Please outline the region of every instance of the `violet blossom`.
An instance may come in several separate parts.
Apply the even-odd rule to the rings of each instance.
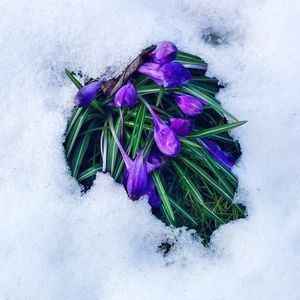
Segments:
[[[180,151],[181,145],[179,140],[176,134],[165,122],[161,120],[148,103],[142,98],[141,97],[141,101],[145,104],[152,116],[154,124],[154,139],[159,150],[165,155],[170,157],[174,157],[178,155]]]
[[[200,141],[201,141],[204,146],[213,157],[228,167],[231,168],[234,166],[234,162],[233,162],[231,154],[227,152],[222,150],[220,146],[218,144],[211,140],[206,138],[198,139]]]
[[[150,53],[148,55],[153,61],[154,62],[160,64],[164,64],[172,62],[176,57],[177,55],[177,48],[174,43],[167,41],[163,41],[159,43],[158,43],[155,49]]]
[[[124,161],[126,169],[124,173],[124,185],[129,197],[133,200],[138,200],[142,196],[146,194],[149,196],[149,204],[154,207],[157,207],[160,198],[158,194],[155,190],[152,185],[152,180],[149,175],[153,170],[157,169],[160,165],[158,156],[150,154],[148,157],[149,161],[143,157],[144,155],[145,148],[141,149],[134,160],[131,159],[124,149],[119,140],[113,127],[112,120],[113,119],[109,119],[110,128],[114,139],[120,151]]]
[[[148,173],[150,173],[158,168],[165,162],[161,156],[158,152],[152,152],[148,155],[147,162],[147,169]]]
[[[138,95],[136,90],[134,86],[131,82],[132,81],[128,80],[127,84],[123,86],[117,91],[115,95],[114,100],[115,107],[119,108],[123,107],[132,108],[136,104],[138,99]]]
[[[152,208],[158,208],[161,206],[162,202],[161,198],[158,192],[154,182],[152,178],[150,178],[149,181],[149,185],[147,194],[148,196],[148,202]]]
[[[190,119],[180,118],[170,118],[169,120],[170,124],[170,128],[179,136],[183,137],[188,135],[193,128],[194,126],[194,121]]]
[[[122,154],[127,170],[125,174],[124,183],[129,197],[133,200],[138,200],[142,196],[146,194],[148,185],[148,181],[147,164],[143,157],[144,152],[144,148],[139,151],[139,152],[134,160],[131,160],[128,155],[124,156],[125,150]]]
[[[86,107],[90,105],[90,104],[97,95],[99,90],[101,87],[102,83],[104,80],[104,78],[101,78],[100,80],[96,82],[92,82],[86,85],[79,89],[79,90],[75,96],[75,104],[80,107]]]
[[[171,62],[166,64],[161,65],[157,63],[145,63],[139,67],[138,71],[144,75],[148,76],[149,78],[153,80],[158,84],[166,88],[172,88],[183,85],[191,80],[192,76],[189,70],[182,65],[178,63]]]
[[[203,110],[203,105],[207,104],[208,103],[204,100],[200,98],[197,98],[193,96],[185,94],[173,94],[175,100],[180,108],[186,115],[191,116],[195,116],[201,114]]]

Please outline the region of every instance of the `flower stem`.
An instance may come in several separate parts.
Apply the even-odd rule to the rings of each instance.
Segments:
[[[156,114],[149,104],[144,98],[140,96],[140,98],[141,102],[145,105],[151,114],[154,119],[156,116]]]
[[[123,148],[123,147],[120,142],[115,131],[113,123],[112,117],[113,116],[109,115],[108,120],[109,122],[109,126],[113,137],[120,151],[127,169],[131,166],[132,162],[131,158],[128,155]]]

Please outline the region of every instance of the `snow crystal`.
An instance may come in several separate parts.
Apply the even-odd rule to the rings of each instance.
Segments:
[[[298,1],[215,1],[207,0],[183,1],[139,0],[121,1],[72,1],[2,0],[0,4],[1,25],[0,34],[0,97],[1,101],[0,162],[0,299],[265,299],[300,299],[300,228],[299,215],[300,157],[299,153],[300,105],[298,89],[300,6]],[[113,74],[121,70],[142,48],[161,40],[172,40],[182,49],[200,55],[209,63],[209,73],[229,85],[218,96],[225,107],[240,119],[250,121],[232,134],[241,142],[243,154],[235,170],[240,182],[239,193],[236,198],[247,205],[249,218],[225,225],[215,232],[210,248],[205,248],[183,229],[171,230],[153,216],[146,201],[130,202],[123,188],[117,185],[107,175],[99,175],[90,191],[82,196],[79,185],[71,176],[64,158],[62,143],[75,89],[64,74],[65,66],[95,77],[105,72]],[[166,257],[156,249],[158,244],[167,239],[178,239],[177,247]],[[222,35],[221,44],[215,46],[204,42],[202,36],[210,32]]]

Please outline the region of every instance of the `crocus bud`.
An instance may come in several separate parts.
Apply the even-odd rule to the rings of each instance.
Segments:
[[[127,171],[126,182],[126,189],[129,196],[132,200],[137,200],[142,196],[146,194],[148,185],[147,163],[145,162],[143,157],[144,149],[142,149],[137,155],[136,157]]]
[[[168,126],[157,116],[155,118],[153,115],[154,124],[155,128],[154,129],[154,139],[156,143],[158,148],[163,154],[167,156],[174,157],[178,155],[180,151],[180,142],[177,136],[173,130]]]
[[[137,102],[138,96],[137,92],[135,88],[132,83],[128,79],[128,83],[119,89],[116,93],[114,99],[115,107],[119,108],[124,107],[130,108],[134,107]]]
[[[147,164],[143,157],[144,149],[145,148],[141,149],[134,160],[130,158],[124,149],[117,136],[114,128],[112,119],[110,116],[109,120],[109,124],[111,131],[113,137],[120,151],[127,170],[124,175],[124,185],[129,197],[133,200],[138,200],[141,196],[146,194],[147,190],[148,180]]]
[[[230,168],[234,167],[234,163],[230,154],[230,153],[223,151],[219,145],[211,140],[206,138],[202,138],[204,139],[199,139],[202,143],[204,146],[213,157],[224,164]]]
[[[152,178],[149,179],[148,192],[147,191],[148,198],[148,202],[152,208],[158,208],[161,206],[162,202],[161,198],[158,192],[154,182],[153,182]]]
[[[173,94],[176,101],[181,110],[187,115],[190,116],[195,116],[201,114],[203,110],[203,104],[207,103],[203,99],[194,97],[194,96],[189,95],[185,94]]]
[[[148,155],[147,162],[147,170],[148,174],[160,167],[165,161],[162,159],[161,155],[157,152],[152,152]]]
[[[144,103],[151,114],[153,119],[154,125],[154,139],[158,148],[163,154],[167,156],[174,157],[178,155],[180,151],[180,142],[177,136],[173,130],[164,122],[162,121],[147,102],[142,98],[141,97],[141,101]]]
[[[194,121],[190,119],[178,118],[170,118],[170,127],[178,136],[182,136],[183,137],[189,134],[189,132],[193,129],[194,125]]]
[[[90,104],[97,95],[99,90],[101,87],[102,83],[104,80],[102,77],[100,80],[96,82],[92,82],[89,84],[84,86],[79,90],[75,96],[75,104],[80,107],[86,107],[90,105]]]
[[[134,160],[131,159],[124,149],[117,136],[113,126],[113,122],[111,116],[109,119],[109,124],[111,131],[113,137],[121,153],[124,162],[126,167],[126,171],[124,173],[124,185],[129,197],[133,200],[137,200],[148,192],[149,200],[152,199],[150,203],[154,203],[153,205],[157,205],[156,203],[158,203],[160,198],[157,192],[153,188],[149,190],[149,183],[151,185],[151,178],[149,175],[152,171],[158,168],[161,164],[160,158],[158,154],[153,153],[149,155],[149,160],[143,158],[145,148],[141,149]]]
[[[184,84],[191,80],[192,76],[189,70],[182,65],[174,62],[162,65],[155,63],[145,63],[139,67],[138,71],[143,74],[147,76],[161,86],[168,88],[173,88]]]
[[[156,63],[160,64],[164,64],[169,63],[175,59],[177,54],[177,48],[174,43],[166,41],[161,41],[163,42],[158,43],[156,47],[148,56]]]

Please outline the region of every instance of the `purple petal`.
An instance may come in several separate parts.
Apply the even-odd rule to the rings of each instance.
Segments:
[[[194,125],[194,121],[190,119],[176,118],[170,118],[170,127],[178,136],[182,136],[183,137],[189,134],[189,132],[193,129]]]
[[[119,89],[115,95],[114,100],[115,106],[118,108],[125,107],[130,108],[134,107],[137,102],[138,96],[137,92],[135,88],[132,83],[128,79],[128,83]]]
[[[177,136],[173,130],[162,121],[147,102],[141,96],[141,101],[144,103],[151,114],[154,122],[154,139],[158,148],[161,152],[167,156],[174,157],[178,155],[180,151],[180,142]]]
[[[170,157],[174,157],[178,155],[180,151],[180,142],[175,132],[168,126],[157,116],[154,118],[153,116],[155,128],[154,131],[154,139],[156,143],[159,150],[165,155]]]
[[[201,103],[203,105],[208,105],[208,102],[205,100],[201,98],[197,98]]]
[[[182,65],[177,63],[169,63],[162,65],[155,63],[145,63],[137,70],[141,73],[147,76],[158,84],[164,87],[169,88],[180,86],[186,83],[191,80],[192,76],[189,70]]]
[[[162,202],[161,198],[158,192],[154,182],[151,177],[149,180],[149,185],[147,194],[148,196],[148,202],[152,208],[159,208],[161,206]]]
[[[147,190],[148,181],[147,164],[143,157],[144,152],[145,148],[141,149],[134,160],[131,159],[125,151],[118,138],[114,129],[113,124],[112,118],[110,116],[109,121],[109,127],[110,125],[112,135],[121,153],[126,166],[126,170],[124,173],[124,185],[129,197],[133,200],[138,200],[141,196],[146,194]]]
[[[75,104],[80,107],[86,107],[90,105],[90,104],[97,95],[100,88],[104,79],[102,77],[99,81],[90,83],[90,84],[84,86],[79,90],[75,96]]]
[[[147,76],[153,80],[157,83],[162,86],[164,85],[164,75],[161,70],[161,65],[156,63],[144,63],[143,65],[139,67],[138,71],[143,74]]]
[[[211,155],[216,159],[221,162],[225,165],[231,168],[234,166],[234,162],[232,160],[231,155],[227,152],[223,151],[219,145],[211,140],[206,138],[202,138],[204,139],[199,139]]]
[[[147,160],[147,170],[148,174],[152,172],[161,166],[164,162],[160,154],[156,152],[151,152],[148,157]]]
[[[143,158],[144,148],[143,148],[138,154],[136,158],[134,160],[131,166],[127,171],[126,182],[126,189],[129,196],[132,200],[137,200],[142,196],[146,194],[147,190],[148,182],[147,165]]]
[[[201,98],[197,98],[193,96],[185,94],[173,94],[177,103],[180,108],[186,115],[191,116],[195,116],[201,114],[203,110],[203,101]]]
[[[156,47],[148,56],[151,57],[154,62],[160,64],[164,64],[172,62],[176,57],[177,55],[177,48],[174,43],[167,41],[163,41],[159,43],[158,43]]]

